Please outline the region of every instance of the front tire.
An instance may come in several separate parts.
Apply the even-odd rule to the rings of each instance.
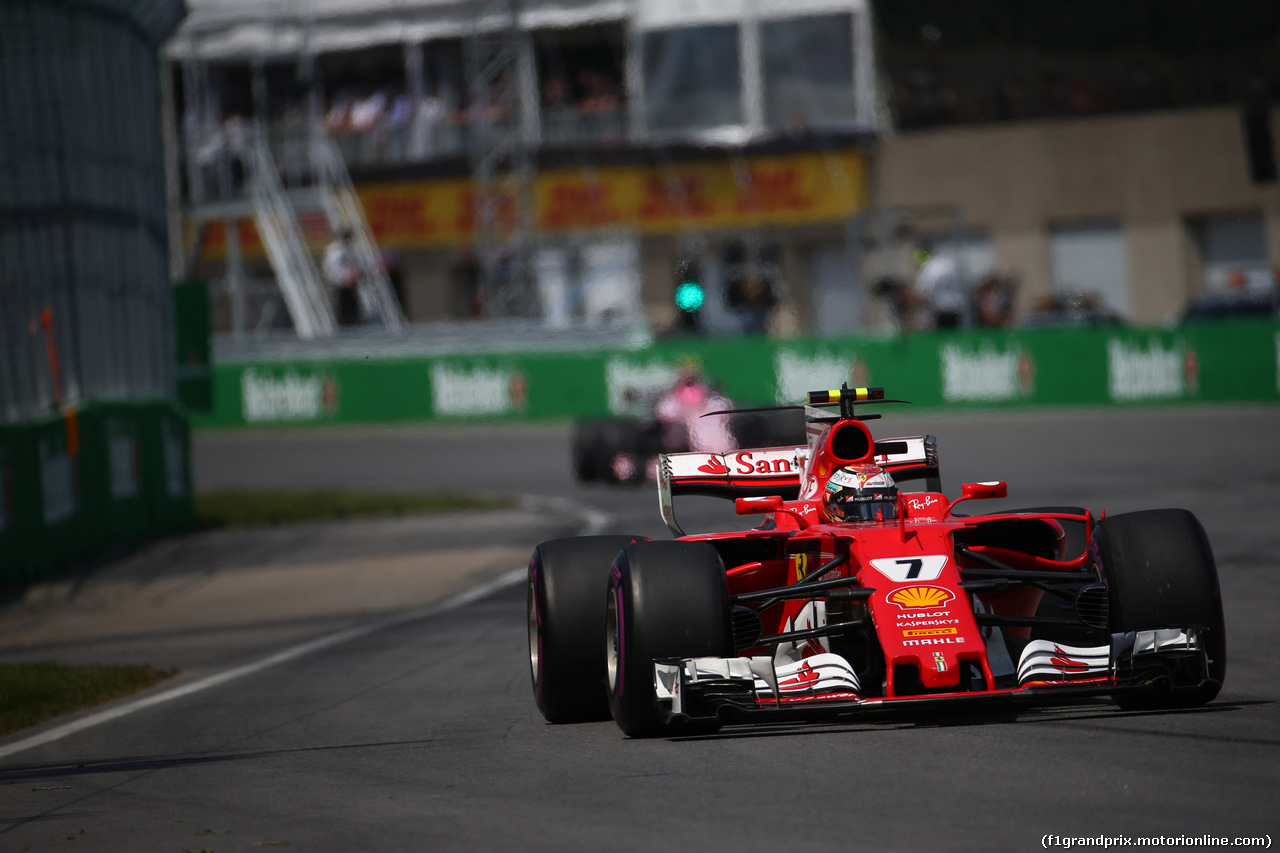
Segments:
[[[605,685],[605,659],[599,639],[603,623],[599,608],[600,595],[607,585],[611,563],[622,548],[641,539],[633,536],[608,535],[566,538],[544,542],[535,548],[528,567],[527,597],[529,659],[533,691],[538,708],[549,723],[564,723],[608,720],[610,715]]]
[[[734,655],[726,574],[721,559],[713,547],[705,542],[666,541],[662,542],[639,542],[622,549],[611,570],[606,601],[606,649],[609,710],[620,729],[630,737],[648,737],[677,731],[661,722],[654,685],[654,660],[663,658],[730,657]]]
[[[1175,690],[1155,689],[1117,693],[1113,698],[1124,710],[1136,710],[1193,707],[1214,700],[1226,676],[1225,624],[1215,560],[1204,529],[1192,513],[1179,509],[1159,509],[1112,516],[1100,523],[1094,534],[1094,546],[1102,576],[1109,589],[1110,626],[1113,633],[1197,625],[1207,628],[1205,639],[1209,681],[1196,688]]]

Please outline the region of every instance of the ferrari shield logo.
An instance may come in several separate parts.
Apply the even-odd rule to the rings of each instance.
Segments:
[[[794,568],[794,582],[798,582],[804,577],[808,570],[808,554],[803,552],[792,555]]]

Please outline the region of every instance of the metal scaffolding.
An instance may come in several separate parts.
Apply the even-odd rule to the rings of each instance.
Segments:
[[[473,182],[474,246],[479,276],[479,291],[486,316],[537,316],[541,311],[532,272],[533,235],[533,187],[536,176],[534,153],[539,135],[533,51],[530,35],[519,26],[520,0],[487,0],[477,4],[466,43],[466,68],[470,99],[469,111],[471,140],[468,151]]]

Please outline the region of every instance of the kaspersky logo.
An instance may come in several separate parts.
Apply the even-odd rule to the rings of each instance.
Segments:
[[[918,585],[901,588],[889,595],[887,600],[906,610],[934,608],[941,608],[954,599],[954,594],[945,588],[927,585]]]

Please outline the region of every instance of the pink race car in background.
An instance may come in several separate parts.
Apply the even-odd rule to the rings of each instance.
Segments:
[[[696,370],[682,370],[673,385],[655,398],[631,400],[633,414],[612,418],[580,421],[575,424],[572,441],[573,472],[580,482],[600,481],[618,484],[636,484],[655,479],[659,454],[685,452],[725,453],[746,446],[794,443],[804,436],[800,418],[764,418],[752,413],[740,413],[725,417],[703,417],[711,413],[732,408],[733,403],[716,389],[712,383]]]

